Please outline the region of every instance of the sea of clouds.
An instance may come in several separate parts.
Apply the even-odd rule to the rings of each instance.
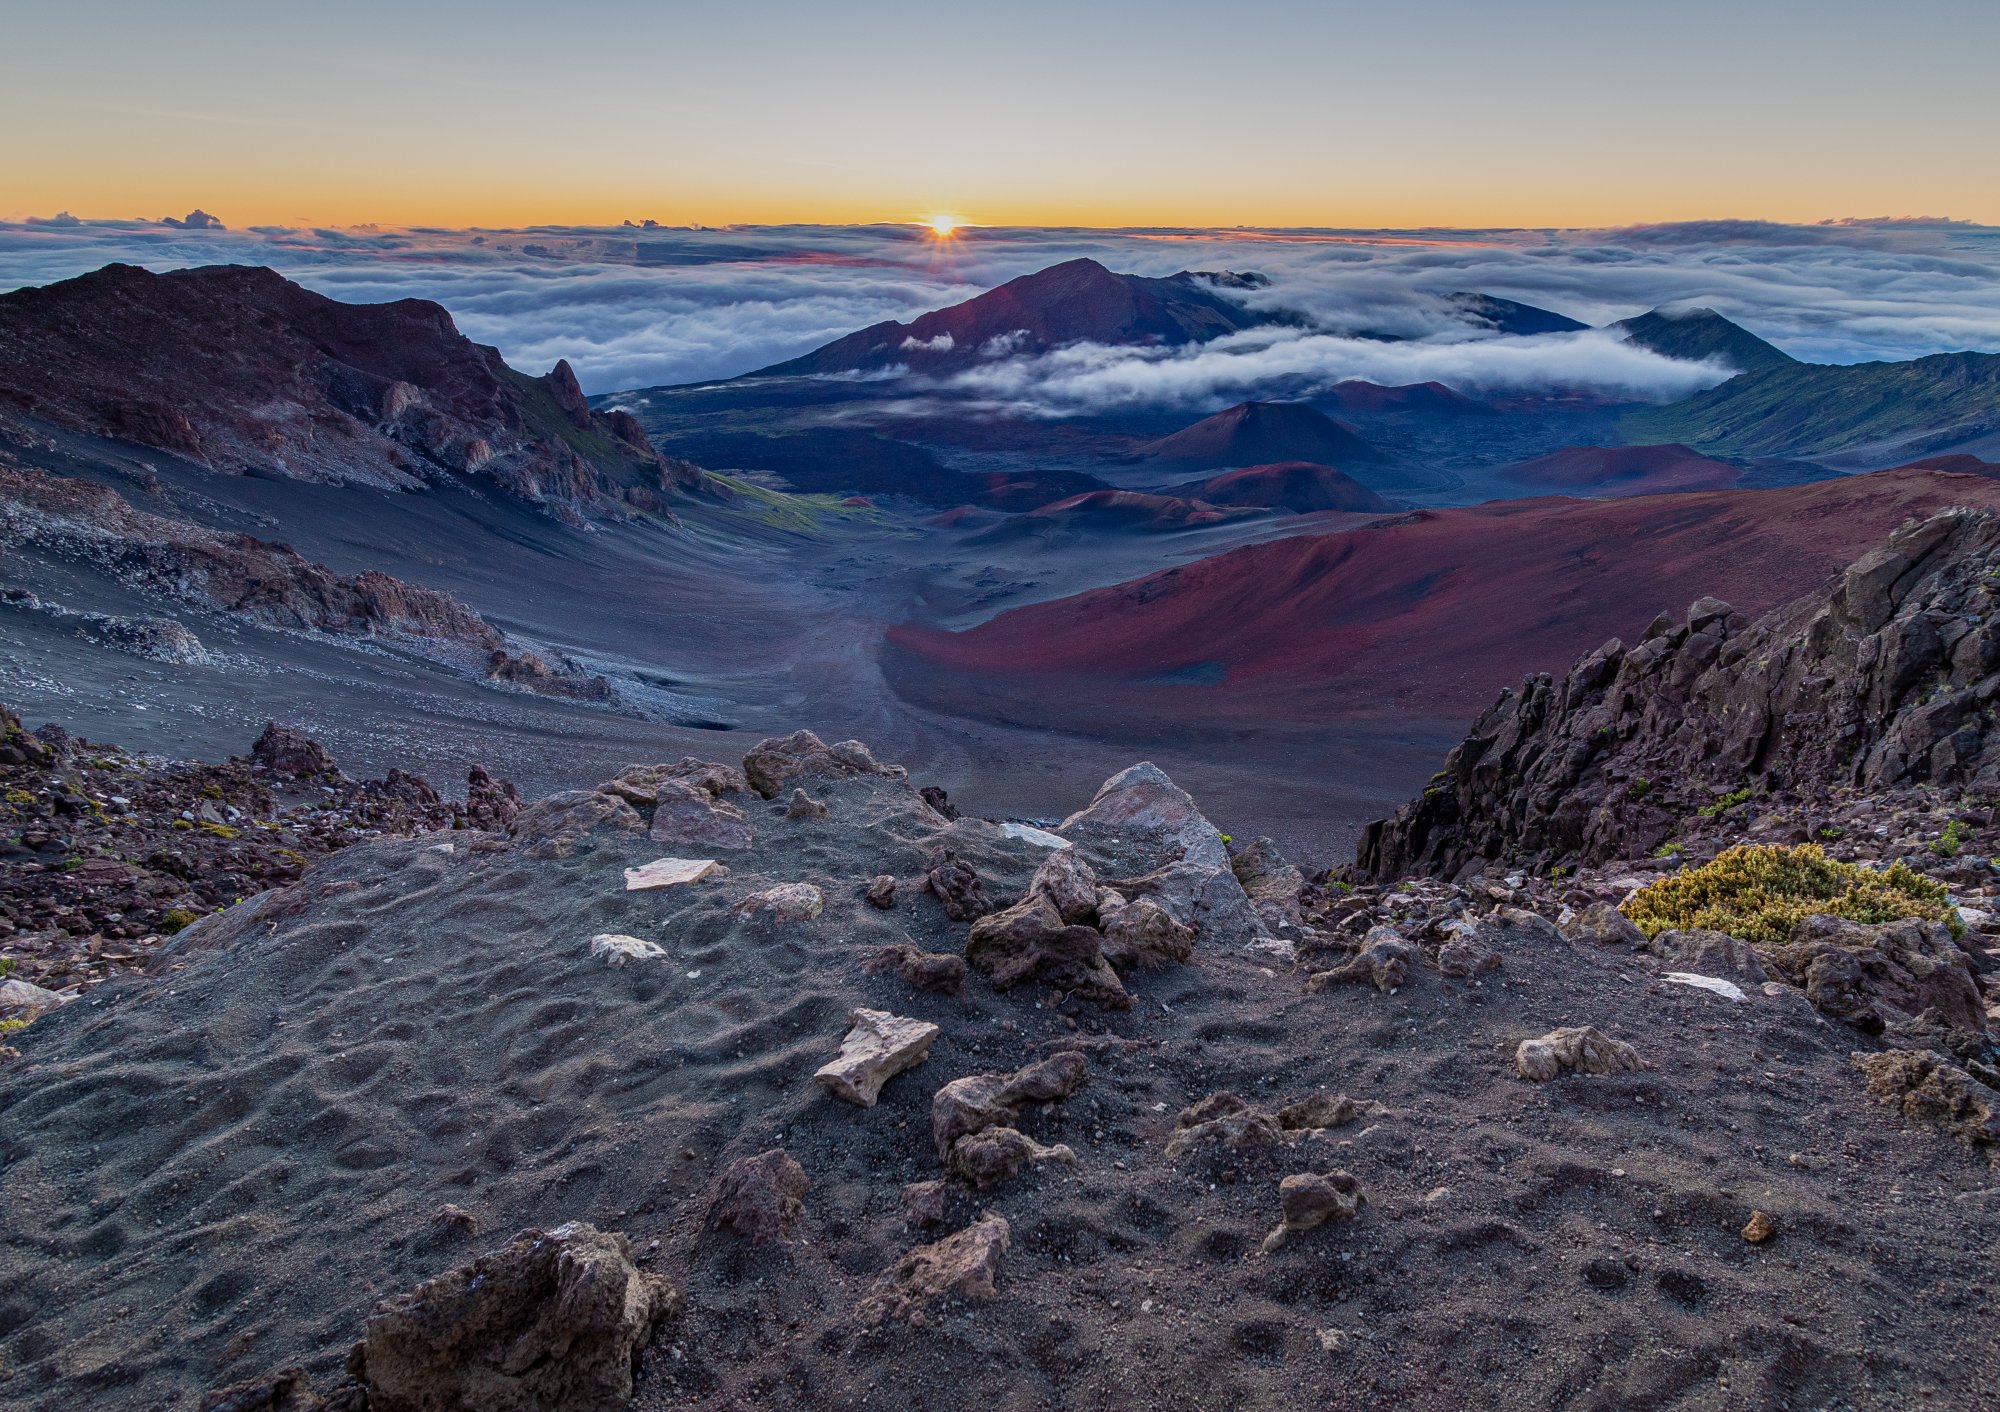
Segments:
[[[1599,331],[1502,339],[1468,328],[1437,295],[1466,290],[1512,298],[1598,325],[1661,306],[1708,305],[1809,362],[1899,359],[1958,349],[2000,350],[2000,229],[1944,221],[1887,220],[1796,226],[1725,220],[1597,231],[1349,231],[969,229],[944,242],[913,226],[724,228],[550,227],[517,230],[220,228],[146,221],[83,221],[63,216],[0,223],[0,290],[66,278],[117,260],[161,270],[210,263],[266,264],[328,296],[358,302],[421,296],[446,305],[468,336],[498,346],[512,364],[537,373],[566,357],[591,393],[730,377],[804,352],[854,329],[938,307],[1062,260],[1088,255],[1119,271],[1158,276],[1184,269],[1258,271],[1270,286],[1231,297],[1306,314],[1309,327],[1257,330],[1181,351],[1078,346],[1035,357],[1000,357],[950,381],[945,391],[1045,415],[1136,405],[1215,405],[1244,396],[1282,396],[1352,376],[1389,384],[1435,379],[1472,392],[1568,387],[1667,399],[1720,380],[1723,369],[1661,358]],[[1399,335],[1401,343],[1350,336],[1362,329]]]

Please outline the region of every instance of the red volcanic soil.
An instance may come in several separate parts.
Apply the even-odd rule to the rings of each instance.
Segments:
[[[1087,717],[1101,729],[1122,719],[1234,722],[1410,717],[1467,719],[1529,671],[1557,671],[1614,635],[1632,640],[1655,615],[1712,594],[1753,616],[1816,586],[1909,516],[1956,503],[2000,508],[2000,482],[1926,471],[1889,471],[1791,487],[1593,501],[1540,499],[1407,514],[1345,532],[1254,545],[1108,588],[1014,610],[961,633],[905,625],[891,632],[890,669],[898,690],[965,713],[1050,722]]]
[[[1701,455],[1683,444],[1667,444],[1615,447],[1570,447],[1498,470],[1495,474],[1522,484],[1587,494],[1638,495],[1728,488],[1740,482],[1742,468]]]
[[[1177,489],[1212,505],[1247,506],[1283,509],[1301,513],[1325,511],[1386,511],[1393,508],[1374,491],[1333,467],[1300,460],[1245,468]]]
[[[1307,461],[1325,464],[1384,460],[1382,454],[1347,427],[1306,404],[1245,402],[1210,416],[1174,434],[1135,448],[1140,456],[1163,463],[1208,469],[1258,466],[1289,461]]]
[[[2000,463],[1989,462],[1969,454],[1947,454],[1913,462],[1901,469],[1930,470],[2000,478]]]
[[[845,336],[798,358],[760,370],[748,376],[823,374],[905,365],[926,372],[971,365],[986,356],[1002,353],[1033,353],[1073,342],[1180,345],[1251,327],[1269,319],[1217,294],[1211,281],[1185,273],[1162,279],[1119,274],[1090,259],[1080,257],[1016,279],[960,304],[929,312],[908,323],[886,321]]]
[[[1410,385],[1385,386],[1362,380],[1347,380],[1333,385],[1318,400],[1332,403],[1344,412],[1362,414],[1415,413],[1451,415],[1495,415],[1495,408],[1466,396],[1441,383],[1430,381]]]
[[[1045,533],[1054,528],[1070,528],[1105,533],[1160,533],[1203,527],[1242,518],[1252,513],[1247,509],[1226,509],[1195,499],[1121,490],[1102,490],[1068,497],[1002,523],[976,536],[976,542],[990,542]]]

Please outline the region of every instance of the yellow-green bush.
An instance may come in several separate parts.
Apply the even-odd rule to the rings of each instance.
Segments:
[[[1881,872],[1829,859],[1817,844],[1792,846],[1744,845],[1730,848],[1705,865],[1690,868],[1646,887],[1620,909],[1649,937],[1669,929],[1701,928],[1731,934],[1758,945],[1785,942],[1798,922],[1809,915],[1827,914],[1871,924],[1913,917],[1949,923],[1955,935],[1963,930],[1948,901],[1947,888],[1898,863]]]

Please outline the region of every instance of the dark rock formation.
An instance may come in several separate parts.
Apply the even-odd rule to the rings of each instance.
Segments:
[[[469,476],[564,513],[659,501],[662,492],[699,484],[699,469],[661,457],[629,425],[591,412],[566,364],[540,379],[509,369],[496,350],[464,339],[445,310],[424,300],[355,306],[317,295],[264,268],[216,266],[158,274],[116,263],[78,278],[0,296],[0,418],[24,417],[137,442],[222,471],[403,489]]]
[[[751,749],[743,760],[743,773],[748,785],[766,799],[774,799],[789,782],[808,776],[832,777],[874,775],[900,780],[907,775],[901,766],[878,764],[867,746],[858,741],[845,741],[829,746],[810,730],[801,730],[787,737],[766,739]]]
[[[1678,624],[1662,616],[1631,649],[1615,639],[1577,663],[1564,679],[1533,675],[1481,716],[1424,796],[1364,831],[1357,866],[1364,876],[1461,875],[1499,860],[1535,865],[1589,863],[1650,852],[1687,816],[1738,790],[1820,790],[1844,784],[1877,790],[1928,783],[1980,795],[2000,792],[2000,732],[1994,731],[1994,699],[2000,695],[2000,519],[1986,511],[1951,510],[1905,525],[1831,584],[1749,624],[1715,599],[1701,599]]]
[[[785,1237],[804,1213],[803,1200],[810,1183],[803,1166],[781,1147],[731,1162],[715,1182],[706,1223],[711,1230],[728,1230],[748,1240],[767,1242]]]
[[[376,1306],[347,1364],[350,1375],[367,1389],[369,1412],[442,1412],[476,1408],[507,1412],[562,1408],[566,1412],[617,1412],[631,1399],[636,1355],[657,1324],[677,1311],[681,1297],[664,1279],[637,1270],[625,1237],[573,1221],[552,1231],[527,1230],[499,1249]]]

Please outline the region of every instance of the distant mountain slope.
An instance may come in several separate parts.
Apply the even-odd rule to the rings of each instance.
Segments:
[[[1289,510],[1300,514],[1327,511],[1369,512],[1390,510],[1392,506],[1374,491],[1333,467],[1309,462],[1291,461],[1230,471],[1207,480],[1174,487],[1177,492],[1216,506],[1250,506]]]
[[[1882,462],[1918,456],[2000,430],[2000,354],[1965,352],[1934,355],[1909,361],[1840,365],[1790,364],[1740,376],[1679,403],[1633,413],[1624,421],[1627,433],[1640,441],[1680,441],[1703,452],[1745,456],[1819,457],[1844,452],[1874,452]]]
[[[1163,464],[1205,469],[1255,466],[1290,461],[1304,461],[1333,465],[1348,462],[1371,462],[1385,460],[1382,454],[1349,429],[1314,408],[1302,403],[1245,402],[1219,412],[1175,433],[1137,448],[1139,456]]]
[[[1069,532],[1104,534],[1139,534],[1168,533],[1223,523],[1253,514],[1249,508],[1223,508],[1192,498],[1107,489],[1069,497],[1013,517],[971,537],[971,543],[996,544]]]
[[[975,504],[1008,511],[1027,511],[1059,498],[1104,489],[1104,483],[1082,472],[1034,469],[1015,474],[1000,472],[966,473],[946,466],[926,448],[868,431],[842,428],[817,428],[776,435],[741,432],[718,432],[673,443],[676,449],[717,470],[758,470],[781,476],[796,491],[811,494],[902,496],[936,507]]]
[[[1181,345],[1280,320],[1251,310],[1217,292],[1218,288],[1257,287],[1249,276],[1185,272],[1163,279],[1115,273],[1089,258],[1065,262],[1013,280],[961,304],[929,312],[908,323],[888,321],[852,333],[800,357],[745,375],[749,377],[870,371],[900,365],[924,372],[951,371],[1003,353],[1033,353],[1080,341],[1119,345],[1140,344]]]
[[[1435,381],[1393,386],[1385,386],[1363,380],[1349,379],[1335,384],[1317,397],[1316,401],[1333,405],[1344,413],[1366,415],[1497,416],[1495,408]]]
[[[1635,495],[1721,489],[1737,484],[1743,475],[1740,466],[1702,456],[1685,445],[1670,443],[1621,447],[1570,447],[1500,469],[1493,474],[1523,485],[1588,495]]]
[[[1614,634],[1631,637],[1657,614],[1711,593],[1754,615],[1811,588],[1908,517],[1958,503],[2000,508],[2000,483],[1980,477],[1891,470],[1775,490],[1742,490],[1590,501],[1542,499],[1407,514],[1355,530],[1252,545],[1112,587],[1012,610],[961,633],[905,626],[890,633],[902,656],[892,666],[897,689],[913,699],[1017,721],[1096,726],[1106,719],[1245,722],[1415,715],[1468,719],[1526,671],[1559,669]],[[1183,677],[1216,685],[1151,686]]]
[[[1504,298],[1474,292],[1458,292],[1445,297],[1468,320],[1504,334],[1520,336],[1579,331],[1589,328],[1588,324],[1550,310]]]
[[[1670,312],[1658,309],[1607,326],[1631,342],[1670,358],[1691,361],[1718,359],[1743,373],[1779,367],[1800,366],[1791,356],[1709,308],[1692,308]]]
[[[410,490],[445,475],[483,478],[530,502],[573,508],[618,501],[658,508],[661,490],[699,483],[697,468],[667,461],[652,448],[636,420],[622,413],[592,413],[566,362],[540,379],[510,369],[495,349],[466,340],[442,307],[419,299],[363,306],[325,298],[260,267],[214,266],[158,274],[117,263],[75,279],[0,295],[0,420],[25,415],[77,431],[115,436],[226,472]]]

